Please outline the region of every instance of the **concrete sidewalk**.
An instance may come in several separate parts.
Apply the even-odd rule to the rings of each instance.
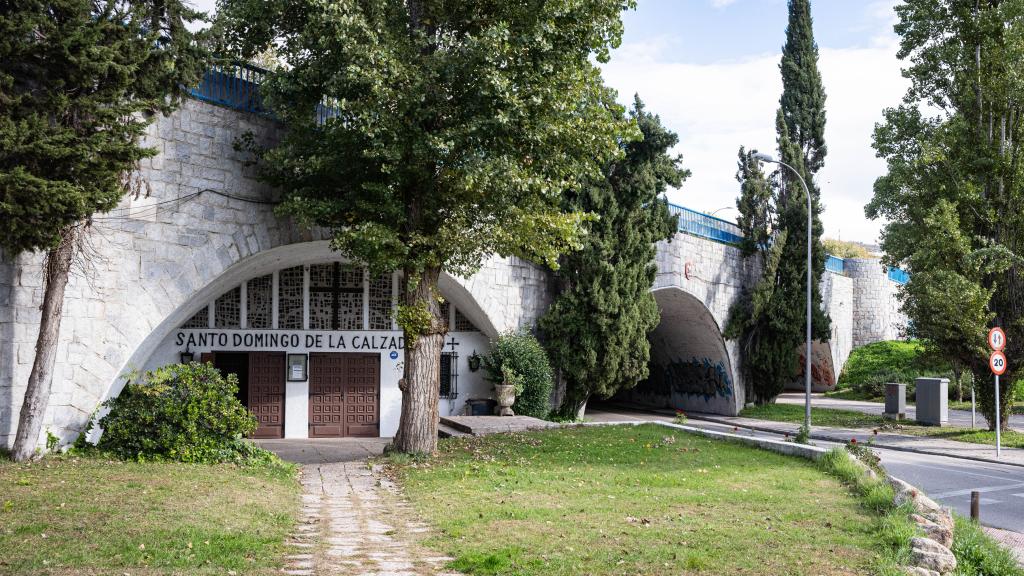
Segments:
[[[875,402],[831,398],[820,394],[812,394],[812,406],[818,408],[839,409],[879,415],[884,413],[884,404]],[[949,425],[954,426],[968,428],[972,427],[972,419],[970,411],[951,409],[948,411]],[[805,405],[805,394],[797,392],[788,392],[779,396],[775,402],[782,404],[788,404]],[[1011,415],[1009,419],[1009,427],[1017,431],[1024,432],[1024,415]],[[979,428],[987,428],[987,421],[981,413],[977,412],[975,425]],[[906,416],[908,420],[916,420],[916,407],[908,404]]]

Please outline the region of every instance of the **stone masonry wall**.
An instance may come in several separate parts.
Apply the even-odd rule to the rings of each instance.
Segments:
[[[89,239],[95,258],[78,267],[68,286],[54,375],[53,392],[43,426],[66,442],[73,440],[100,403],[123,384],[123,375],[146,362],[135,353],[143,342],[159,341],[163,335],[154,333],[178,326],[196,311],[202,290],[227,272],[246,269],[245,262],[282,246],[320,241],[324,234],[295,227],[289,220],[276,217],[269,203],[274,193],[257,181],[243,154],[235,151],[232,143],[250,130],[264,143],[278,138],[278,128],[271,120],[187,99],[180,110],[168,117],[161,117],[148,129],[145,144],[157,148],[158,156],[143,161],[139,175],[149,194],[125,200],[115,212],[97,217]],[[0,447],[12,444],[34,352],[42,293],[40,274],[41,258],[37,253],[0,266]],[[482,304],[486,318],[496,331],[531,325],[550,301],[544,274],[536,266],[516,259],[492,258],[476,278],[454,280],[468,298]],[[208,188],[257,203],[205,192],[186,201],[173,201]]]
[[[846,273],[854,281],[853,300],[852,346],[856,347],[877,341],[898,339],[902,337],[902,330],[906,325],[907,319],[901,311],[898,296],[898,284],[890,281],[880,261],[876,259],[846,259],[845,264]]]

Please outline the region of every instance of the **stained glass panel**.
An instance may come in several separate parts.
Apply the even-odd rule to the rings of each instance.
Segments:
[[[240,327],[240,320],[241,288],[237,287],[226,292],[215,301],[215,328],[236,329]]]
[[[279,271],[278,296],[278,312],[279,316],[278,323],[279,329],[297,330],[302,329],[303,315],[303,266],[297,266]]]
[[[272,275],[267,275],[249,280],[247,288],[247,327],[254,329],[266,329],[271,328],[272,302]]]

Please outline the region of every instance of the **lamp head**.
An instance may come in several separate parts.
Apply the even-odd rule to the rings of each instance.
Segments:
[[[757,160],[764,162],[771,163],[778,163],[771,155],[764,153],[756,151],[752,153],[752,157]]]

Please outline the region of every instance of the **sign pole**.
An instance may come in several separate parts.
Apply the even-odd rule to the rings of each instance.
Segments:
[[[971,403],[972,425],[972,429],[976,428],[976,415],[975,392],[975,388],[972,379],[971,398]]]
[[[995,414],[996,424],[995,428],[996,432],[996,454],[997,458],[1001,457],[1001,430],[1000,407],[999,375],[995,374]]]

